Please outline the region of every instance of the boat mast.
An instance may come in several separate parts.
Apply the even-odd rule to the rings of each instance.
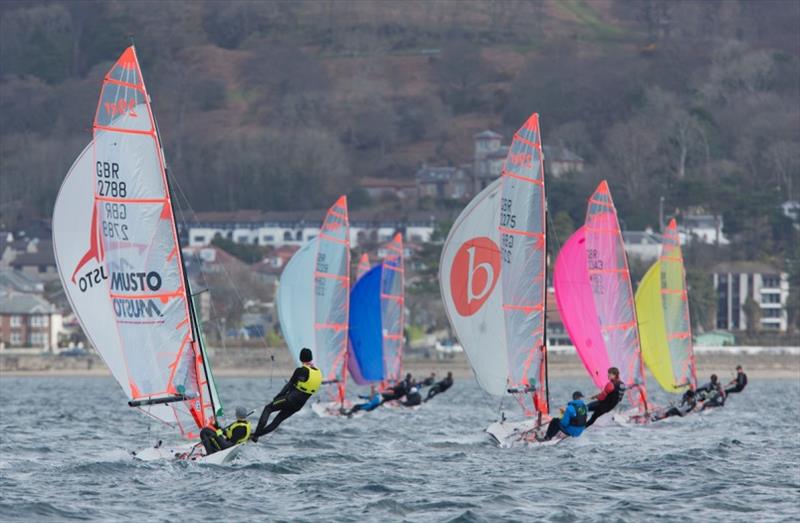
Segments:
[[[164,175],[168,196],[169,194],[170,207],[177,246],[177,254],[181,268],[190,321],[192,339],[196,343],[201,355],[201,361],[206,382],[209,392],[209,401],[212,408],[212,416],[216,418],[217,409],[210,389],[211,383],[204,351],[202,345],[202,338],[199,334],[198,324],[192,295],[184,258],[182,251],[179,232],[177,223],[173,193],[169,178],[166,160],[156,118],[154,113],[151,107],[151,113],[155,129],[156,138],[158,143],[159,151],[164,168]],[[134,56],[136,56],[136,51],[134,43],[133,36],[131,36],[131,46],[133,50]],[[146,93],[148,105],[150,102],[149,93]],[[201,394],[201,404],[202,402],[202,392]],[[138,64],[138,55],[136,59]]]

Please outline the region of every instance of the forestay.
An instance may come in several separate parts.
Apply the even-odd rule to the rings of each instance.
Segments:
[[[129,47],[105,76],[94,122],[94,139],[73,164],[62,185],[53,212],[53,243],[60,277],[68,299],[89,340],[102,357],[130,400],[183,398],[187,400],[141,407],[149,414],[180,429],[185,436],[194,437],[220,404],[209,378],[193,318],[187,280],[184,275],[162,149],[150,103],[134,48]]]
[[[644,361],[664,391],[674,393],[680,392],[687,387],[696,388],[696,373],[692,343],[687,290],[685,280],[685,273],[676,221],[672,219],[662,236],[662,251],[659,260],[652,265],[641,282],[636,293],[636,304]]]
[[[350,264],[349,241],[349,224],[346,197],[342,196],[328,211],[321,227],[319,235],[303,246],[291,259],[281,275],[277,301],[281,329],[290,351],[299,365],[299,352],[306,346],[313,351],[315,363],[323,374],[325,380],[338,384],[335,393],[327,389],[328,400],[342,401],[345,393],[349,303],[349,274]]]
[[[545,195],[538,115],[534,113],[516,133],[504,164],[501,178],[492,183],[473,199],[456,220],[444,245],[440,266],[440,284],[448,318],[465,350],[481,387],[492,395],[502,395],[509,389],[534,392],[530,400],[519,394],[525,413],[546,412],[544,369],[544,303],[546,287],[545,280]]]

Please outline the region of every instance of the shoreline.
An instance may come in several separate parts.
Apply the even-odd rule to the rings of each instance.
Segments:
[[[749,377],[761,379],[800,379],[800,355],[787,353],[710,352],[697,352],[698,381],[703,381],[712,373],[717,373],[724,382],[727,376],[734,374],[735,365],[741,364]],[[263,378],[289,376],[295,367],[285,351],[271,360],[267,351],[243,351],[238,354],[217,354],[212,357],[215,378]],[[14,362],[18,368],[12,368],[7,364],[0,365],[0,378],[13,377],[71,377],[82,378],[111,376],[110,372],[100,359],[96,357],[64,360],[57,359],[47,362],[56,366],[43,367],[45,359],[40,357],[30,362],[30,367],[19,368],[19,361]],[[434,372],[439,376],[451,371],[456,379],[473,379],[473,371],[462,354],[446,359],[407,358],[404,364],[404,370],[418,377]],[[548,370],[550,378],[580,378],[586,376],[586,372],[579,359],[573,352],[554,352],[548,354]]]

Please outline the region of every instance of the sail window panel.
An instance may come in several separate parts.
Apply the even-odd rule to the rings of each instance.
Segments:
[[[95,118],[95,125],[112,129],[123,132],[128,131],[135,133],[154,133],[153,122],[149,107],[146,101],[146,95],[142,90],[123,85],[106,82],[102,88]]]

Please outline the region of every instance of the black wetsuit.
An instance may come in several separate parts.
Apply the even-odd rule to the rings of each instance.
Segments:
[[[403,406],[410,407],[417,406],[422,403],[422,399],[421,395],[418,391],[416,392],[409,392],[406,396],[406,400],[401,402]]]
[[[736,379],[736,383],[732,387],[725,389],[725,394],[738,393],[742,391],[746,386],[748,382],[747,375],[743,372],[739,372],[741,373],[737,373]]]
[[[434,396],[447,390],[453,385],[453,377],[446,377],[446,378],[438,382],[429,389],[427,396],[425,401],[431,400]]]
[[[692,391],[688,391],[683,395],[681,405],[672,407],[662,414],[658,415],[654,415],[652,419],[655,421],[661,420],[673,416],[679,416],[681,417],[690,412],[696,407],[696,398]]]
[[[590,427],[600,416],[611,411],[617,406],[624,396],[625,389],[625,385],[621,380],[617,382],[611,381],[605,386],[598,399],[587,404],[588,411],[592,411],[592,416],[586,424],[586,428]],[[609,387],[610,384],[613,388]]]
[[[725,400],[725,392],[720,383],[715,383],[709,382],[704,385],[696,389],[696,393],[700,394],[700,398],[705,400],[703,404],[702,410],[709,408],[720,407],[724,406]]]
[[[435,377],[431,376],[429,376],[418,383],[417,387],[427,387],[433,385],[435,382]]]
[[[296,368],[289,381],[283,388],[274,398],[271,403],[267,404],[263,410],[252,438],[255,442],[260,437],[273,431],[286,419],[301,409],[312,395],[299,390],[296,386],[298,382],[303,382],[309,379],[309,371],[307,367],[304,366]],[[272,422],[267,425],[270,415],[277,410],[278,414]]]
[[[412,385],[409,381],[404,379],[398,383],[394,386],[381,393],[383,398],[381,405],[389,401],[398,400],[405,396],[410,389]]]
[[[217,435],[215,430],[208,427],[203,428],[200,433],[200,439],[206,450],[207,455],[214,454],[212,453],[234,446],[236,441],[239,441],[247,435],[247,429],[241,425],[234,427],[231,433],[231,439],[228,439],[225,435],[227,431],[233,424],[224,429],[222,435]]]

